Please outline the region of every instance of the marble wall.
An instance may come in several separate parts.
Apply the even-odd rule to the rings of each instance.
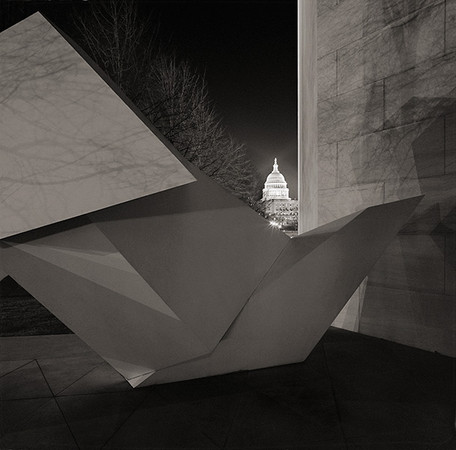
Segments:
[[[356,329],[363,333],[446,354],[456,356],[456,48],[456,0],[319,0],[318,11],[319,224],[322,224],[365,207],[421,194],[426,195],[414,215],[369,275],[362,300],[359,291],[353,300],[356,306],[346,308],[345,315],[337,320],[340,327],[356,323]]]
[[[318,135],[317,118],[318,114],[317,101],[318,96],[317,55],[317,0],[307,0],[298,2],[298,40],[299,44],[298,65],[298,171],[298,205],[299,211],[298,232],[302,233],[318,227]]]

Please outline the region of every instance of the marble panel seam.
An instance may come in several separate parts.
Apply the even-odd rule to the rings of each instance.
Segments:
[[[431,121],[434,119],[445,118],[455,113],[451,113],[433,117],[420,119],[409,123],[405,123],[397,125],[393,125],[377,130],[373,131],[369,131],[360,135],[354,137],[348,138],[337,139],[336,141],[328,142],[321,143],[321,146],[337,143],[337,144],[342,143],[349,143],[354,140],[360,137],[366,137],[378,135],[380,133],[387,132],[393,130],[398,130],[402,128],[409,127],[412,125],[420,125],[426,122]],[[340,95],[346,95],[345,94]]]
[[[318,101],[318,104],[333,100],[354,92],[357,91],[363,90],[367,87],[369,87],[373,85],[383,83],[384,78],[380,78],[380,79],[370,82],[364,85],[355,87],[349,90],[340,93],[336,93],[338,94],[320,101]],[[348,139],[340,139],[343,140],[350,140]],[[337,84],[337,88],[338,90],[338,86]]]

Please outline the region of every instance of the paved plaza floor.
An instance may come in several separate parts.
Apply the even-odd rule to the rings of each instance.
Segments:
[[[455,359],[336,329],[330,329],[306,361],[302,363],[139,389],[133,389],[107,364],[74,335],[41,336],[0,338],[0,449],[6,449],[188,449],[266,449],[393,450],[456,449],[455,428]]]

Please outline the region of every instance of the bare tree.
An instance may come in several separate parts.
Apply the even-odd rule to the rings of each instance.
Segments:
[[[90,8],[84,15],[76,14],[76,26],[79,31],[83,46],[90,55],[121,89],[134,101],[142,90],[144,70],[147,60],[152,54],[156,35],[152,27],[148,27],[148,21],[139,19],[137,10],[134,0],[109,0],[107,1],[95,1],[90,4]],[[149,40],[144,39],[147,28],[149,35]]]
[[[209,98],[207,86],[204,77],[195,72],[187,62],[177,62],[175,57],[161,55],[154,59],[147,72],[147,83],[140,107],[149,118],[188,160],[240,198],[244,199],[252,204],[259,190],[258,181],[259,177],[255,169],[247,157],[245,146],[234,141],[226,132]]]
[[[83,46],[93,58],[176,148],[187,159],[235,195],[256,209],[260,191],[260,176],[247,156],[245,146],[237,143],[226,132],[210,100],[206,81],[203,76],[197,73],[187,61],[178,61],[177,56],[167,54],[159,50],[157,43],[157,29],[151,26],[150,21],[144,20],[138,14],[135,2],[130,0],[110,0],[101,2],[93,2],[88,14],[78,17],[77,24]]]

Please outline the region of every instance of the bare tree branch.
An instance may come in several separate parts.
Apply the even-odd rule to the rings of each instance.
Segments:
[[[185,61],[180,61],[173,55],[165,54],[158,49],[157,40],[157,28],[152,29],[151,24],[139,17],[135,2],[131,0],[108,0],[100,2],[93,2],[89,14],[76,20],[82,40],[82,44],[88,52],[162,133],[166,136],[183,156],[235,195],[255,208],[261,192],[261,181],[257,171],[247,157],[245,146],[237,143],[228,135],[210,100],[205,77],[199,74]]]

